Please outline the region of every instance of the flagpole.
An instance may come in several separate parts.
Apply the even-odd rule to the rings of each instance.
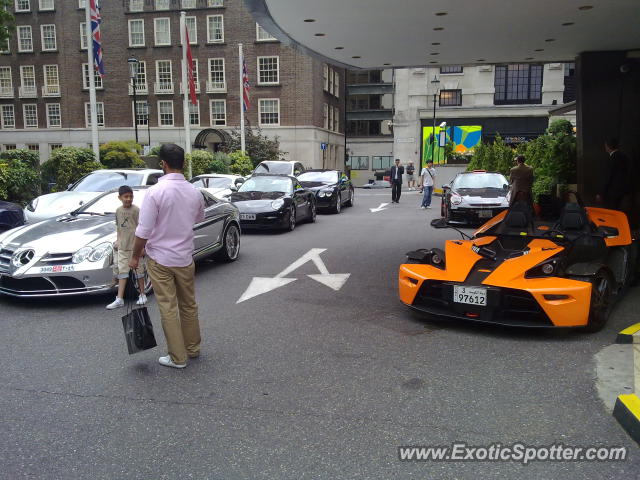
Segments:
[[[183,119],[185,131],[185,150],[186,154],[191,154],[191,132],[189,108],[188,91],[187,58],[187,45],[185,32],[186,26],[186,12],[182,11],[180,17],[180,35],[182,46],[182,79],[183,101]],[[187,174],[189,180],[192,176],[192,165],[189,161]]]
[[[99,144],[97,118],[96,87],[95,89],[95,71],[93,45],[93,33],[91,24],[90,5],[91,4],[90,0],[85,0],[85,7],[86,30],[87,40],[87,55],[88,65],[89,87],[90,112],[92,147],[96,161],[100,162],[99,151]]]
[[[239,78],[240,120],[241,144],[241,151],[244,153],[246,149],[245,140],[245,129],[244,106],[244,90],[243,67],[244,63],[243,52],[243,43],[238,43],[239,51]]]

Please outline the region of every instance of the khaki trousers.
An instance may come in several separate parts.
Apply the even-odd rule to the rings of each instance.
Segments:
[[[194,277],[196,265],[192,262],[188,267],[165,267],[147,256],[147,268],[160,312],[162,325],[166,339],[168,351],[172,361],[177,364],[185,364],[188,357],[197,357],[200,352],[201,339],[198,316],[198,308],[195,298]]]

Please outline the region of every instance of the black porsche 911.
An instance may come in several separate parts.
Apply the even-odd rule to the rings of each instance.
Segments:
[[[301,219],[314,223],[316,219],[316,207],[315,194],[301,185],[297,178],[284,175],[274,175],[254,174],[241,185],[237,192],[233,192],[228,198],[240,210],[240,220],[242,229],[263,229],[280,228],[291,231]]]
[[[308,170],[297,177],[302,186],[314,192],[316,196],[317,209],[324,209],[332,211],[337,214],[340,213],[343,206],[352,206],[354,202],[354,188],[349,178],[342,172],[338,170],[317,169],[313,170]]]

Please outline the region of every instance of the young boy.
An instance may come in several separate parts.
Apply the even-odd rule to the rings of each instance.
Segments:
[[[122,206],[117,209],[115,215],[117,236],[116,243],[116,253],[114,260],[115,265],[114,273],[118,281],[118,292],[115,301],[105,307],[110,310],[124,306],[124,293],[129,273],[129,263],[132,254],[135,237],[135,232],[139,219],[139,208],[133,204],[133,190],[128,185],[124,185],[119,188],[118,193]],[[136,272],[136,277],[138,280],[140,295],[136,304],[141,305],[146,304],[147,300],[145,293],[144,284],[145,271],[144,264],[141,262]]]

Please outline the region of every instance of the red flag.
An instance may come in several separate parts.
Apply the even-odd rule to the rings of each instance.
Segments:
[[[246,63],[243,56],[242,63],[242,71],[243,93],[243,108],[245,112],[249,109],[250,105],[250,99],[249,95],[250,85],[248,76],[247,72]]]
[[[194,65],[190,45],[188,29],[185,23],[185,35],[187,47],[187,71],[189,90],[190,98],[192,105],[197,105],[196,88],[194,74]]]

